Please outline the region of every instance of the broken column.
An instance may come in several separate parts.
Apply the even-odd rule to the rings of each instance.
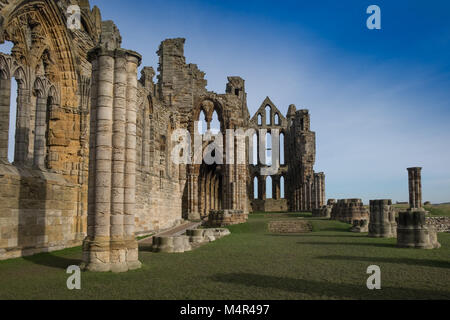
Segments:
[[[401,248],[433,249],[441,247],[437,239],[437,233],[434,227],[426,224],[426,212],[422,207],[421,173],[421,168],[408,168],[409,178],[410,207],[407,211],[399,213],[399,216],[397,230],[397,246]]]
[[[363,203],[361,199],[342,199],[337,202],[333,207],[331,214],[331,219],[340,221],[346,223],[352,224],[356,220],[369,220],[369,214]]]
[[[421,174],[422,168],[418,167],[413,167],[415,168],[408,168],[409,180],[409,199],[410,207],[413,208],[422,208],[422,191]]]
[[[89,189],[88,234],[83,244],[83,268],[90,271],[103,272],[112,271],[117,273],[140,268],[141,264],[138,260],[138,245],[135,237],[134,230],[136,155],[136,111],[137,69],[141,59],[140,55],[132,51],[121,49],[110,41],[92,50],[88,55],[92,65],[91,137],[90,152]]]
[[[369,233],[369,237],[382,238],[395,238],[397,235],[397,231],[396,214],[394,209],[392,205],[392,200],[370,200],[370,216]]]

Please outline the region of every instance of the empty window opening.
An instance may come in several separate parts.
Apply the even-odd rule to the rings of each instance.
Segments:
[[[221,132],[221,128],[220,123],[217,112],[215,111],[214,111],[211,123],[210,124],[211,132],[214,134],[219,134],[217,133]]]
[[[252,164],[254,165],[258,165],[258,146],[259,140],[257,135],[256,132],[253,136],[253,153]]]
[[[15,159],[16,133],[17,106],[18,84],[16,80],[12,77],[11,82],[10,108],[9,119],[8,145],[8,162],[13,163]]]
[[[270,176],[268,176],[266,180],[266,199],[272,199],[273,197],[273,188],[272,177]]]
[[[266,161],[265,165],[271,166],[272,164],[272,137],[271,133],[267,133],[266,136]]]
[[[265,108],[266,112],[265,114],[266,116],[266,125],[271,125],[271,111],[272,111],[270,106],[266,106],[266,110]]]
[[[198,133],[201,134],[205,134],[207,130],[207,126],[206,117],[204,111],[201,111],[200,116],[198,123]]]
[[[285,178],[282,176],[280,179],[280,197],[281,199],[285,199]]]

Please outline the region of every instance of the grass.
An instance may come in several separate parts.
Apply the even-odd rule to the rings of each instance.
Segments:
[[[450,204],[440,204],[442,205],[437,205],[425,206],[425,209],[430,212],[431,215],[434,216],[442,217],[445,216],[450,216]]]
[[[431,216],[439,217],[450,216],[450,204],[438,204],[434,205],[427,205],[423,207],[429,212]],[[394,208],[398,211],[400,211],[405,210],[409,208],[409,205],[394,205]]]
[[[67,275],[64,270],[70,265],[80,264],[81,248],[70,249],[55,253],[0,262],[0,299],[241,299],[245,300],[252,299],[450,299],[450,234],[440,234],[439,239],[443,248],[436,250],[418,250],[396,249],[394,239],[372,239],[363,234],[348,233],[349,225],[338,222],[310,218],[308,214],[255,214],[250,216],[249,223],[231,227],[232,235],[184,254],[156,254],[145,251],[140,251],[140,259],[143,264],[143,269],[122,274],[82,273],[82,290],[69,291],[66,287]],[[299,235],[277,235],[268,233],[267,224],[271,219],[308,219],[313,224],[314,233]],[[371,265],[380,265],[382,272],[382,291],[371,291],[366,288],[367,268]]]

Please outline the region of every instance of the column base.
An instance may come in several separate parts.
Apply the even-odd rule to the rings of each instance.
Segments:
[[[111,248],[117,246],[117,242],[104,239],[94,241],[86,239],[83,244],[83,262],[80,267],[83,271],[98,272],[107,272],[120,273],[138,269],[141,268],[142,264],[138,259],[138,251],[136,240],[127,242],[131,247]]]

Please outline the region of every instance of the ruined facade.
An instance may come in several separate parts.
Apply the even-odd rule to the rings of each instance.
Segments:
[[[184,219],[199,219],[207,217],[210,212],[240,212],[245,215],[253,211],[308,211],[325,205],[325,175],[314,171],[316,144],[308,110],[298,110],[292,105],[284,117],[268,97],[253,118],[249,115],[244,79],[230,76],[223,95],[208,91],[204,73],[195,65],[187,63],[184,54],[185,39],[170,39],[162,42],[158,51],[159,65],[156,71],[151,67],[140,66],[141,54],[121,47],[121,34],[112,21],[103,21],[98,7],[91,8],[88,0],[0,0],[0,44],[7,42],[13,46],[11,52],[0,54],[0,260],[84,244],[86,267],[95,270],[128,270],[139,266],[135,236],[173,227]],[[261,170],[270,166],[260,151],[255,163],[250,151],[254,140],[250,135],[243,146],[236,143],[235,150],[245,149],[246,164],[237,161],[238,153],[226,153],[221,156],[235,158],[234,164],[175,164],[170,157],[174,146],[173,133],[180,129],[188,129],[193,141],[201,114],[205,117],[208,130],[215,115],[218,119],[223,140],[227,140],[225,129],[256,129],[258,150],[274,152],[259,129],[265,129],[271,136],[269,140],[282,137],[283,161],[277,169],[264,175]],[[12,107],[12,83],[17,83],[17,111],[14,142],[9,138]],[[266,197],[266,180],[272,179],[272,200]],[[80,24],[73,28],[67,27],[76,14],[80,15]],[[201,142],[201,151],[208,149],[208,142]],[[14,145],[14,160],[7,157]]]

